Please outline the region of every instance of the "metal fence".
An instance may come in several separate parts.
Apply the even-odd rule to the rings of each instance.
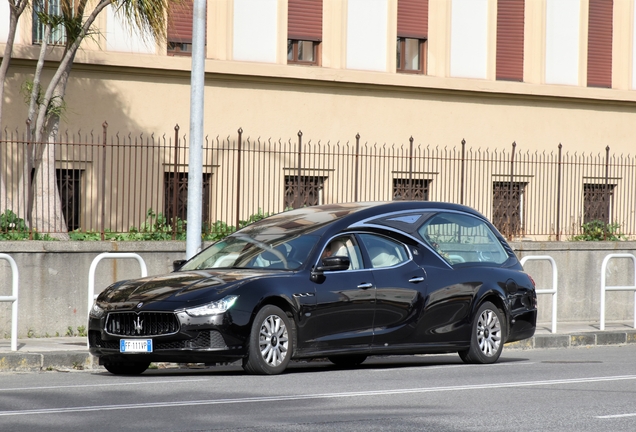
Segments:
[[[443,201],[465,204],[485,214],[508,238],[531,238],[539,240],[565,240],[581,233],[582,225],[599,220],[626,236],[636,236],[636,157],[612,154],[608,146],[596,154],[563,153],[560,145],[551,153],[521,151],[513,142],[508,149],[472,149],[466,141],[445,147],[431,147],[411,138],[400,144],[370,144],[358,136],[343,142],[308,141],[300,132],[291,140],[250,139],[239,129],[235,137],[205,139],[203,153],[203,219],[205,233],[222,234],[262,216],[302,206],[357,201],[386,201],[404,199]],[[31,143],[18,131],[4,130],[0,135],[0,168],[1,172],[0,215],[4,216],[0,231],[12,230],[21,219],[31,233],[54,233],[66,229],[80,233],[98,233],[102,239],[120,233],[160,231],[174,238],[184,235],[187,218],[188,141],[177,126],[171,134],[154,135],[110,133],[106,122],[98,133],[60,134],[54,144]],[[62,220],[62,225],[41,223],[56,218]]]

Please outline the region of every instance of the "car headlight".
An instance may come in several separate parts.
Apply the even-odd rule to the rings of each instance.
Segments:
[[[100,307],[97,303],[94,303],[92,307],[89,312],[90,317],[99,319],[100,318],[104,315],[104,309]]]
[[[225,312],[231,308],[234,304],[238,298],[238,296],[232,295],[224,298],[220,300],[209,303],[201,306],[185,309],[185,312],[189,315],[195,317],[214,315],[220,314]]]

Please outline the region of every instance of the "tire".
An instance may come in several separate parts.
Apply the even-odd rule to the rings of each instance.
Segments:
[[[495,363],[499,358],[503,349],[504,342],[505,326],[502,311],[498,309],[495,305],[489,302],[484,302],[477,311],[472,325],[470,346],[468,350],[460,351],[459,355],[465,363],[482,364],[488,364]]]
[[[252,325],[248,346],[248,355],[243,361],[243,368],[248,374],[269,375],[280,374],[285,370],[291,358],[293,351],[293,344],[292,323],[286,314],[278,307],[271,305],[265,305],[257,314]]]
[[[359,365],[365,361],[368,355],[361,354],[359,355],[351,355],[331,356],[327,359],[334,364],[341,367],[354,367]]]
[[[108,372],[117,375],[138,375],[143,373],[149,366],[151,362],[107,362],[103,365]]]

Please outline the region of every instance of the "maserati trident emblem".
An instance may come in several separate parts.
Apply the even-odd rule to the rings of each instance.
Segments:
[[[136,307],[138,308],[138,309],[142,307],[144,303],[143,302],[139,302],[141,303],[138,303]]]
[[[143,320],[141,320],[139,316],[138,316],[135,322],[134,320],[133,322],[135,333],[140,334],[143,328]]]

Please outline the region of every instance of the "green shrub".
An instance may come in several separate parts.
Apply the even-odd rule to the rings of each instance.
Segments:
[[[616,241],[625,240],[626,236],[620,233],[620,224],[616,223],[606,223],[600,220],[595,220],[585,223],[581,226],[582,234],[572,237],[572,241]]]

